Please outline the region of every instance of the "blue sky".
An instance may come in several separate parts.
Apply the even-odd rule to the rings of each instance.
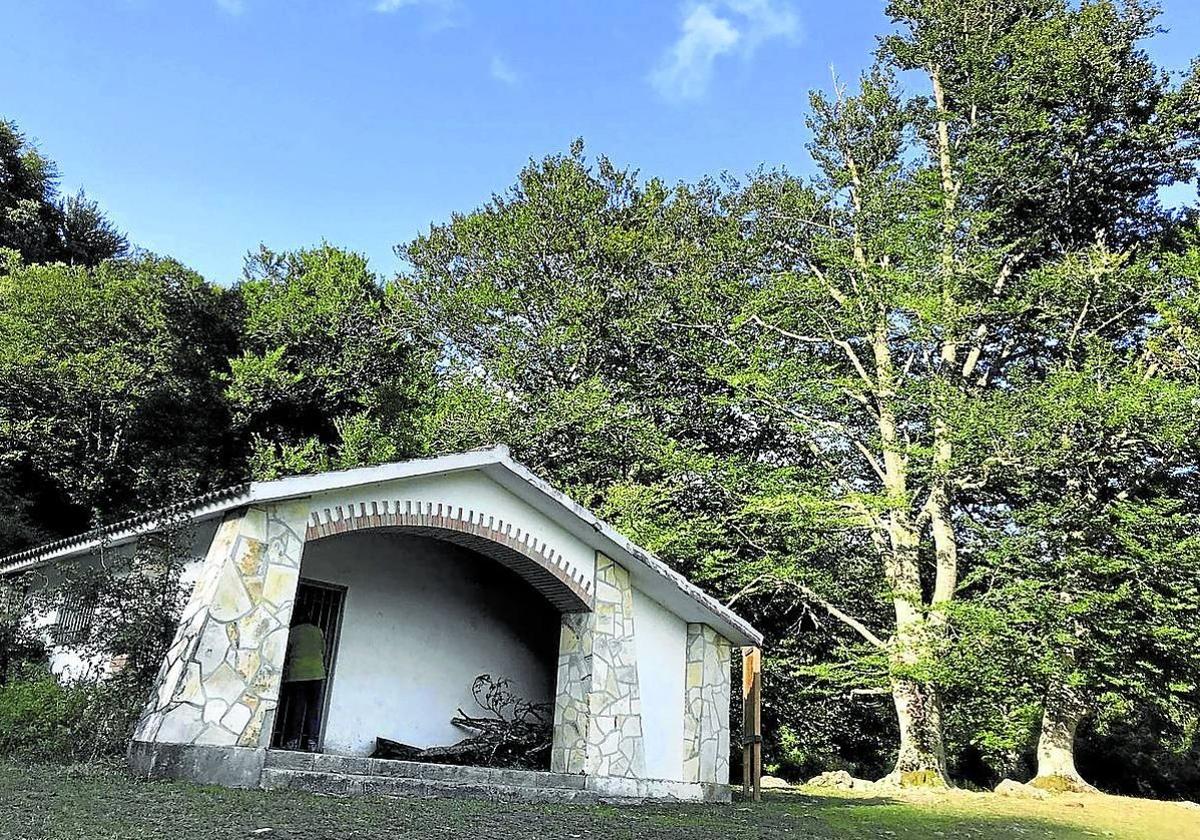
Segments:
[[[375,269],[386,276],[400,267],[390,248],[457,210],[469,210],[508,185],[528,158],[563,150],[580,135],[590,151],[672,181],[725,171],[742,174],[762,164],[806,170],[803,119],[808,89],[829,86],[831,67],[848,79],[859,73],[885,24],[880,0],[413,0],[1,0],[0,115],[13,119],[61,166],[64,191],[85,187],[139,246],[178,257],[218,283],[237,279],[245,252],[263,242],[279,250],[326,240],[367,253]],[[1166,0],[1165,27],[1151,51],[1170,69],[1183,69],[1200,42],[1200,2]]]

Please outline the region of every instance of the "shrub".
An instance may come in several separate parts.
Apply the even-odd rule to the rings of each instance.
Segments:
[[[0,687],[0,753],[9,758],[26,761],[65,760],[78,758],[82,745],[79,740],[81,723],[85,717],[88,696],[81,686],[63,686],[50,674],[29,669]]]
[[[161,662],[174,634],[181,605],[180,572],[185,560],[180,533],[173,531],[142,541],[132,558],[115,564],[81,565],[65,569],[56,584],[34,588],[10,581],[8,589],[19,593],[0,620],[0,679],[0,758],[25,761],[80,762],[121,755],[153,685]],[[88,616],[71,636],[71,649],[85,661],[102,664],[62,681],[50,672],[47,650],[37,643],[40,631],[32,630],[23,617],[57,609],[61,604],[78,600],[79,593],[88,593]]]

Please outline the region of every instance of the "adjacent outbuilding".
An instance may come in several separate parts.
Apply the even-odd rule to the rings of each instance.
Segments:
[[[298,788],[336,792],[463,793],[533,799],[675,799],[728,801],[732,659],[759,647],[762,636],[743,619],[515,461],[503,447],[425,459],[241,485],[118,525],[1,559],[0,574],[70,563],[128,548],[147,534],[184,524],[197,544],[196,557],[183,576],[189,595],[174,639],[130,745],[130,762],[140,773],[237,786]],[[500,770],[370,758],[381,740],[419,748],[451,744],[465,736],[450,718],[473,705],[472,682],[481,674],[504,680],[514,694],[553,709],[553,739],[544,771]],[[62,668],[72,661],[68,644],[53,651]]]

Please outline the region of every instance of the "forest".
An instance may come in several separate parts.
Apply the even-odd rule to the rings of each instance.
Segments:
[[[1200,212],[1163,201],[1164,189],[1195,182],[1200,154],[1200,61],[1180,75],[1155,65],[1145,47],[1157,35],[1156,7],[1140,0],[892,1],[868,71],[793,103],[811,138],[804,175],[777,166],[672,185],[575,144],[527,163],[509,187],[394,247],[403,269],[386,277],[336,242],[247,254],[240,278],[204,278],[173,258],[145,251],[85,194],[61,195],[57,168],[12,120],[0,124],[0,556],[233,483],[506,443],[517,458],[736,609],[764,632],[766,763],[773,774],[799,780],[830,769],[921,784],[991,787],[1005,777],[1165,798],[1200,797]]]

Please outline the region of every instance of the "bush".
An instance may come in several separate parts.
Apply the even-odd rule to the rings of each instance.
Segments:
[[[178,578],[186,558],[180,533],[173,530],[141,542],[132,558],[111,564],[81,564],[63,569],[60,579],[49,585],[28,588],[22,581],[0,581],[0,589],[8,588],[0,603],[0,681],[0,758],[23,761],[81,762],[122,755],[142,709],[155,684],[159,667],[175,632],[183,595]],[[41,643],[44,633],[23,619],[79,600],[82,592],[90,614],[71,641],[70,648],[86,662],[103,663],[61,682],[49,669],[49,650]]]
[[[28,761],[60,760],[77,757],[81,744],[78,739],[88,700],[86,692],[79,687],[62,686],[51,674],[28,671],[0,687],[0,753],[9,758]]]
[[[45,669],[28,668],[0,687],[0,756],[19,761],[70,763],[121,756],[144,699],[139,688],[119,680],[99,680],[62,683]]]

